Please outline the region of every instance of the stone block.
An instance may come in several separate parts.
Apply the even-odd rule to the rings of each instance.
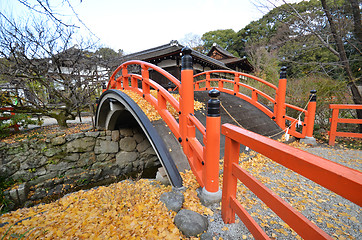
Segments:
[[[100,134],[100,132],[98,131],[94,131],[96,132],[87,132],[86,131],[85,136],[90,137],[94,137],[95,138],[99,136]]]
[[[101,140],[102,141],[97,141],[97,144],[94,151],[97,155],[98,154],[117,153],[119,150],[118,146],[118,142],[107,141]]]
[[[148,149],[151,145],[148,140],[147,138],[142,141],[142,142],[137,145],[137,151],[139,152],[143,152]]]
[[[102,162],[100,161],[104,161],[108,156],[108,154],[100,154],[96,155],[96,160]]]
[[[40,167],[42,168],[37,169],[35,173],[36,176],[42,176],[46,174],[47,173],[47,169],[46,171],[45,167]]]
[[[55,146],[61,145],[65,143],[66,141],[64,136],[59,136],[51,139],[51,143]]]
[[[63,160],[70,162],[74,162],[79,160],[80,154],[78,153],[73,153],[69,154],[66,154],[68,155],[64,156]]]
[[[49,164],[47,167],[48,171],[53,172],[65,171],[73,167],[72,164],[67,163],[69,162],[63,162],[65,161],[61,162],[57,164]]]
[[[47,172],[47,174],[39,177],[29,182],[29,185],[34,186],[32,185],[37,185],[43,183],[48,180],[51,179],[55,178],[58,174],[54,172]]]
[[[84,169],[78,168],[73,168],[75,169],[71,169],[65,172],[65,176],[68,178],[74,178],[76,176],[78,177],[81,173],[85,171]]]
[[[57,147],[51,147],[53,148],[46,149],[42,152],[44,152],[43,154],[47,157],[52,157],[61,152],[62,150],[61,148]]]
[[[67,141],[72,141],[76,139],[82,138],[86,135],[85,134],[81,132],[82,133],[77,133],[69,135],[68,135],[65,137]]]
[[[120,166],[123,166],[129,163],[131,163],[135,161],[137,159],[138,155],[136,152],[119,152],[116,156],[116,164]]]
[[[120,129],[119,131],[121,136],[124,137],[129,137],[133,136],[133,132],[132,129]]]
[[[94,151],[95,139],[91,137],[85,137],[83,138],[79,138],[69,142],[66,144],[66,148],[67,152],[72,153],[81,153],[83,152]]]
[[[96,162],[96,157],[94,152],[89,152],[81,154],[79,159],[75,164],[77,167],[90,166],[95,162]]]
[[[156,153],[152,146],[148,148],[144,153],[151,155],[156,155]]]
[[[119,130],[115,130],[113,131],[112,132],[112,136],[111,134],[112,141],[118,142],[120,138],[120,135]]]
[[[1,165],[0,168],[0,175],[3,176],[7,176],[7,177],[13,174],[20,169],[20,162],[15,159],[14,160],[10,162],[5,165]]]
[[[11,199],[18,205],[22,205],[27,201],[27,197],[29,190],[28,184],[27,183],[23,183],[12,189],[9,192]]]
[[[29,156],[29,158],[25,161],[21,163],[20,168],[23,169],[27,170],[28,169],[39,168],[47,164],[47,158],[43,156],[35,156],[33,157]]]
[[[122,139],[121,139],[119,143],[120,148],[121,150],[129,152],[134,151],[137,145],[135,140],[133,140],[135,139],[130,137],[126,137]]]
[[[34,173],[31,172],[26,170],[20,170],[16,172],[11,176],[13,178],[11,179],[17,180],[28,181],[34,177]]]
[[[140,133],[135,133],[137,134],[133,134],[135,135],[133,136],[136,142],[139,143],[140,143],[144,140],[145,136],[144,135]]]

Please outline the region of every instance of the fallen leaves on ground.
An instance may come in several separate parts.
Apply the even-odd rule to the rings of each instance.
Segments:
[[[68,128],[61,128],[57,125],[55,125],[45,126],[29,130],[24,130],[17,132],[12,133],[11,135],[5,138],[1,139],[0,140],[0,141],[5,143],[10,144],[17,142],[20,142],[27,139],[29,140],[34,139],[41,140],[45,140],[47,135],[50,134],[59,134],[61,131],[64,135],[68,135],[81,132],[85,130],[89,130],[93,126],[91,124],[81,123],[77,124],[68,124]]]
[[[151,121],[155,121],[161,119],[161,117],[157,110],[150,103],[137,93],[131,90],[121,90],[134,100],[146,115],[149,119]],[[169,102],[167,102],[166,105],[167,110],[169,111],[172,116],[176,119],[179,117],[179,114]],[[194,101],[194,110],[196,111],[205,108],[205,104],[198,101]],[[150,92],[152,96],[156,99],[157,99],[157,94],[159,93],[155,90],[151,90]],[[171,93],[172,96],[179,102],[180,95],[179,94]]]
[[[159,200],[161,194],[167,191],[171,191],[171,187],[167,187],[160,185],[155,182],[151,183],[147,180],[142,179],[136,182],[126,181],[113,184],[107,187],[100,187],[86,191],[80,191],[64,197],[52,203],[30,208],[21,209],[1,216],[2,223],[7,222],[10,223],[0,228],[0,236],[4,236],[7,230],[12,227],[6,236],[23,234],[28,231],[27,237],[31,239],[37,238],[46,239],[179,239],[181,236],[179,231],[173,223],[174,212],[168,210]],[[20,220],[22,220],[17,225],[13,225]]]
[[[171,187],[162,185],[155,181],[142,179],[134,182],[128,180],[113,184],[107,187],[103,186],[85,191],[80,191],[66,196],[52,203],[28,208],[19,209],[1,216],[1,223],[8,223],[0,228],[0,236],[6,239],[25,234],[30,239],[152,239],[185,239],[173,222],[176,213],[168,210],[159,200],[162,193],[172,191]],[[196,190],[199,186],[191,170],[182,174],[186,188],[184,208],[206,215],[212,215],[212,211],[201,204],[196,194]]]

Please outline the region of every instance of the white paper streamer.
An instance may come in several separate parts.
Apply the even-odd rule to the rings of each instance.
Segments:
[[[298,118],[297,126],[302,126],[302,121],[300,119],[300,115]]]
[[[289,141],[290,134],[289,136],[288,132],[289,128],[286,130],[285,137],[286,141]]]

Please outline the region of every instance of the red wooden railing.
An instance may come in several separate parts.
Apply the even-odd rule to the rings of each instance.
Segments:
[[[329,145],[335,145],[335,140],[336,136],[362,138],[362,133],[342,132],[337,132],[337,127],[338,123],[339,123],[362,124],[362,119],[353,119],[339,118],[339,110],[342,109],[362,109],[362,105],[342,104],[330,104],[329,107],[332,111],[332,117],[333,118],[329,119],[331,123],[330,127],[330,131],[328,131],[329,137]]]
[[[240,144],[247,146],[259,153],[282,165],[327,188],[362,207],[362,173],[344,166],[276,141],[230,124],[224,124],[222,127],[222,134],[226,136],[225,143],[224,168],[222,202],[222,217],[225,223],[233,223],[235,220],[235,213],[238,215],[256,239],[270,239],[261,228],[236,199],[237,181],[238,179],[253,192],[272,210],[300,235],[303,239],[333,239],[287,203],[250,174],[239,166],[239,154]]]
[[[195,75],[194,78],[204,78],[195,82],[195,91],[202,91],[214,88],[218,90],[238,97],[252,104],[262,111],[277,123],[284,132],[288,129],[288,133],[298,138],[311,137],[313,136],[314,121],[316,108],[316,97],[315,95],[316,91],[311,91],[311,95],[306,109],[301,108],[287,103],[285,103],[287,81],[286,76],[286,68],[282,68],[278,85],[278,87],[271,83],[260,78],[244,73],[225,70],[216,70],[203,72]],[[243,82],[242,78],[250,79],[263,84],[274,91],[275,98]],[[300,115],[304,114],[304,118],[302,115],[299,119],[286,115],[286,107],[297,111]],[[259,96],[261,96],[269,102],[268,106],[274,106],[272,110],[260,103]],[[233,80],[216,77],[211,77],[218,74],[219,75],[225,74],[234,75]],[[249,95],[240,92],[241,88],[249,89],[252,94]],[[304,119],[301,125],[301,131],[296,129],[300,119]],[[287,119],[291,123],[287,128],[286,125]],[[217,84],[212,84],[213,81]],[[202,88],[201,85],[205,85]]]
[[[264,80],[248,74],[238,72],[222,70],[209,71],[193,76],[191,49],[184,49],[182,60],[181,82],[164,70],[152,64],[136,60],[127,62],[118,67],[112,75],[106,89],[124,89],[131,90],[137,93],[154,106],[181,144],[184,152],[188,159],[192,170],[201,186],[205,188],[206,192],[216,193],[219,189],[219,168],[218,163],[220,154],[219,150],[220,128],[220,116],[216,114],[208,114],[205,128],[201,123],[194,115],[194,91],[205,90],[212,90],[211,82],[217,82],[217,90],[231,94],[241,98],[253,104],[274,120],[284,131],[288,129],[288,133],[301,138],[306,136],[312,137],[314,123],[315,101],[315,95],[312,95],[314,100],[309,102],[307,110],[285,103],[286,85],[286,73],[285,68],[282,68],[278,87]],[[180,95],[180,103],[166,90],[154,81],[149,78],[149,68],[161,74],[174,84],[179,91]],[[252,79],[265,85],[271,88],[275,91],[275,98],[261,91],[242,82],[240,77]],[[303,130],[300,134],[296,129],[297,119],[285,115],[287,107],[305,114],[303,125]],[[234,80],[218,78],[211,78],[212,74],[234,74]],[[262,104],[258,101],[259,95],[268,100],[274,107],[273,111]],[[130,65],[137,65],[141,67],[141,75],[127,72]],[[167,109],[167,103],[170,103],[173,108],[179,113],[179,121],[177,121]],[[250,97],[241,93],[239,88],[244,88],[248,89],[252,92]],[[195,133],[196,129],[203,135],[203,144],[197,139]],[[157,90],[157,98],[150,94],[150,88]],[[287,129],[285,126],[286,119],[292,123]],[[194,82],[194,79],[205,76],[205,80],[201,80]],[[226,83],[232,84],[232,89],[228,88]],[[199,87],[204,82],[206,87]]]
[[[112,75],[108,84],[106,90],[111,89],[131,90],[137,93],[141,96],[153,106],[154,106],[175,136],[181,144],[184,152],[188,159],[191,169],[196,177],[198,182],[207,192],[214,193],[219,192],[219,164],[220,148],[219,144],[220,132],[220,116],[207,116],[206,127],[194,116],[194,96],[193,73],[192,65],[188,64],[190,59],[186,60],[184,58],[191,58],[190,54],[191,50],[185,50],[183,58],[182,62],[185,60],[186,64],[183,63],[183,68],[181,74],[181,82],[164,70],[152,64],[136,60],[127,62],[118,67]],[[180,103],[165,89],[157,83],[149,78],[149,69],[156,71],[164,76],[172,82],[179,89],[180,95]],[[127,68],[131,65],[139,65],[141,68],[141,75],[137,74],[129,73]],[[179,113],[179,121],[177,121],[167,109],[167,103],[170,103],[173,108]],[[198,129],[203,136],[203,145],[196,137],[196,129]],[[157,97],[154,97],[150,92],[151,88],[157,91]],[[141,87],[138,86],[141,81]]]
[[[10,112],[10,116],[0,116],[0,120],[8,120],[12,118],[15,114],[13,111],[14,111],[14,108],[12,107],[1,107],[0,109],[0,113],[4,114],[2,113],[6,112]],[[10,128],[14,128],[15,131],[19,131],[19,127],[21,127],[17,124],[15,124],[9,127]]]

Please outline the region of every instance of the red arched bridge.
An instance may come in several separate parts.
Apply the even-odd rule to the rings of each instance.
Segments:
[[[243,101],[253,105],[254,110],[263,113],[246,122],[255,122],[262,116],[271,122],[267,124],[278,128],[275,134],[286,133],[299,138],[312,138],[316,105],[316,92],[312,90],[307,106],[302,108],[291,105],[285,102],[287,80],[285,68],[281,71],[278,87],[258,77],[239,72],[229,71],[208,71],[194,75],[191,53],[192,49],[184,48],[183,52],[180,81],[164,70],[152,64],[136,60],[126,62],[117,68],[110,78],[107,88],[99,99],[96,116],[97,128],[112,130],[137,123],[145,133],[159,158],[173,187],[182,188],[182,180],[179,171],[184,169],[175,164],[183,156],[171,155],[168,144],[169,140],[165,140],[165,131],[151,123],[139,106],[126,94],[119,90],[130,90],[140,95],[157,110],[164,122],[177,140],[198,182],[203,189],[201,194],[210,201],[220,198],[219,177],[220,139],[223,139],[224,167],[222,199],[222,216],[226,223],[234,222],[236,213],[257,239],[270,239],[236,199],[236,181],[240,180],[302,237],[308,239],[333,239],[238,165],[241,144],[258,152],[346,198],[362,207],[362,173],[360,172],[284,144],[267,137],[228,123],[221,126],[222,120],[220,116],[220,102],[218,98],[221,91],[228,99],[233,98],[232,102]],[[149,71],[155,71],[167,78],[174,87],[172,91],[178,91],[180,95],[179,101],[167,90],[149,77]],[[194,98],[207,90],[209,97],[206,116],[204,119],[194,111]],[[255,81],[262,89],[269,88],[268,94],[246,83]],[[231,111],[238,112],[238,107],[224,109],[235,122],[240,120],[232,117]],[[287,108],[299,112],[298,117],[294,118],[287,115]],[[129,72],[130,66],[140,66],[141,74]],[[178,114],[178,119],[168,110],[167,105],[171,105]],[[151,95],[151,90],[157,90],[157,96]],[[241,115],[248,115],[247,111]]]

